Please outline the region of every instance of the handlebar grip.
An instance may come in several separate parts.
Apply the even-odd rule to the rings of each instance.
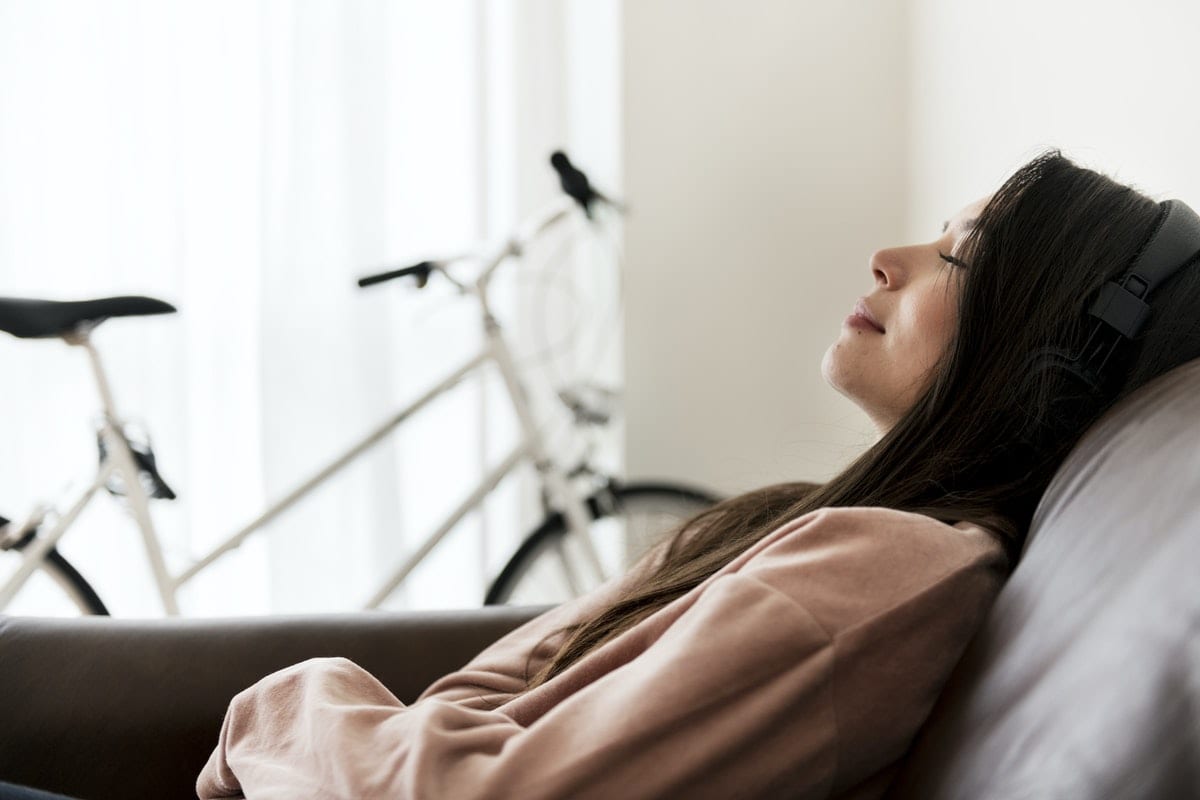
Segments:
[[[561,177],[565,173],[574,173],[579,171],[570,161],[564,151],[556,150],[550,155],[550,162],[552,166]]]
[[[592,186],[586,174],[573,165],[563,151],[554,151],[550,157],[550,164],[558,174],[561,187],[566,194],[574,199],[583,209],[589,218],[591,217],[591,207],[593,202],[598,199],[602,199]]]
[[[429,275],[435,266],[434,262],[426,260],[408,267],[401,268],[363,277],[357,280],[357,286],[363,288],[410,275],[415,276],[417,288],[422,288],[426,285]]]

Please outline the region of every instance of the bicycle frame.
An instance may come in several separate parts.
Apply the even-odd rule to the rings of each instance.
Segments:
[[[341,454],[177,575],[169,573],[149,509],[149,498],[141,482],[135,457],[123,430],[98,353],[90,340],[91,327],[82,327],[63,339],[87,351],[103,406],[102,436],[106,449],[95,479],[47,532],[39,534],[23,552],[23,562],[0,590],[0,612],[8,604],[94,496],[115,474],[123,480],[127,500],[141,533],[162,605],[167,615],[178,615],[177,593],[180,587],[336,474],[411,417],[488,362],[495,362],[515,409],[522,437],[511,451],[373,593],[364,607],[377,609],[468,512],[475,508],[522,460],[531,459],[555,509],[562,512],[571,534],[579,539],[589,566],[602,581],[607,577],[599,554],[588,532],[589,513],[584,498],[574,491],[565,472],[552,461],[537,427],[528,395],[500,326],[491,311],[487,290],[494,271],[509,257],[518,257],[529,242],[569,216],[576,203],[569,198],[560,198],[534,217],[531,225],[492,254],[472,287],[454,281],[460,290],[473,294],[480,303],[486,343],[481,351],[409,405],[389,417]],[[40,524],[44,512],[38,511],[16,529],[18,535]],[[568,582],[574,587],[578,581],[565,557],[562,562]]]

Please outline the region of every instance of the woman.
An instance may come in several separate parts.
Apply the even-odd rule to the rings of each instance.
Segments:
[[[825,379],[866,411],[882,435],[867,452],[825,485],[787,482],[730,499],[688,521],[626,575],[543,615],[493,644],[462,669],[438,680],[407,709],[368,673],[344,659],[315,659],[275,673],[233,698],[214,754],[197,780],[199,797],[513,798],[873,798],[881,795],[950,672],[1014,564],[1038,499],[1062,460],[1093,421],[1130,391],[1200,353],[1200,268],[1183,269],[1153,293],[1150,319],[1136,339],[1114,349],[1095,387],[1073,376],[1046,353],[1078,353],[1095,324],[1085,311],[1104,283],[1121,277],[1155,231],[1163,213],[1158,203],[1050,151],[1022,167],[995,194],[960,211],[931,242],[878,251],[869,262],[874,288],[849,320],[821,363]]]

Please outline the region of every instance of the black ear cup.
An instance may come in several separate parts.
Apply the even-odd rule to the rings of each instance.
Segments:
[[[1087,310],[1095,325],[1077,355],[1062,347],[1045,347],[1033,352],[1027,361],[1026,380],[1036,384],[1042,371],[1052,371],[1066,377],[1079,391],[1063,391],[1052,399],[1045,419],[1040,420],[1031,436],[1046,438],[1055,427],[1087,414],[1094,403],[1104,397],[1120,368],[1116,362],[1121,362],[1122,344],[1134,340],[1151,313],[1147,296],[1179,269],[1200,261],[1200,216],[1177,199],[1160,202],[1161,214],[1145,245],[1122,278],[1105,282]]]
[[[1036,351],[1028,358],[1024,381],[1026,385],[1035,384],[1045,377],[1052,377],[1060,388],[1052,394],[1042,412],[1036,420],[1026,420],[1024,429],[1019,438],[1019,445],[1040,451],[1051,443],[1062,440],[1064,430],[1071,430],[1093,412],[1099,399],[1104,396],[1104,379],[1094,369],[1074,356],[1065,348],[1047,347]],[[1064,389],[1059,382],[1064,378],[1067,385]]]
[[[1096,371],[1063,348],[1047,347],[1036,351],[1029,357],[1027,369],[1032,377],[1042,370],[1061,372],[1090,394],[1098,394],[1103,390],[1104,380]]]

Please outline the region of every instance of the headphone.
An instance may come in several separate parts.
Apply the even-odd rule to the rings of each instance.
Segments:
[[[1104,383],[1103,369],[1121,342],[1134,339],[1149,316],[1150,306],[1146,300],[1148,295],[1179,270],[1200,257],[1200,217],[1186,204],[1177,200],[1167,200],[1158,204],[1162,210],[1155,228],[1147,243],[1122,278],[1105,283],[1086,313],[1097,320],[1082,350],[1075,356],[1064,348],[1044,348],[1031,355],[1034,369],[1060,368],[1076,378],[1092,392],[1099,395]]]

